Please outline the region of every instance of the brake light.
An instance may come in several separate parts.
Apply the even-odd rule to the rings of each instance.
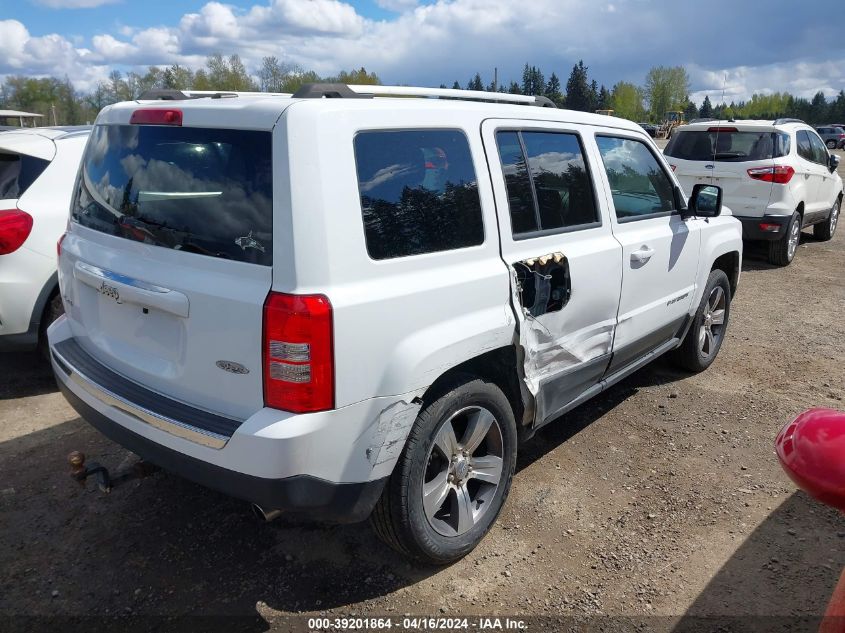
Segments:
[[[738,129],[734,127],[709,127],[707,132],[716,133],[733,133],[738,132]]]
[[[263,322],[263,360],[264,398],[266,406],[298,413],[322,411],[334,408],[334,374],[332,308],[328,298],[322,295],[294,295],[271,292],[265,300]]]
[[[759,226],[760,230],[764,232],[778,232],[782,226],[778,224],[768,223],[760,223]]]
[[[61,256],[62,247],[62,243],[65,238],[67,234],[65,231],[60,237],[57,242],[57,257]]]
[[[140,109],[133,112],[130,119],[130,124],[168,125],[177,126],[182,126],[183,114],[181,110],[173,109],[157,109]]]
[[[786,184],[790,182],[795,172],[791,166],[776,165],[772,167],[753,168],[747,170],[748,175],[753,179],[780,184]]]
[[[18,250],[30,235],[33,224],[33,218],[27,213],[18,209],[13,209],[9,210],[0,210],[0,255],[10,254]]]

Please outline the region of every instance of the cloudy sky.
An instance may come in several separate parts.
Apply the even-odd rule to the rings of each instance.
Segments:
[[[326,75],[361,65],[378,73],[383,82],[437,86],[457,80],[463,85],[478,71],[487,83],[498,66],[500,80],[520,80],[523,64],[538,65],[547,76],[554,70],[564,83],[574,63],[583,58],[593,78],[609,86],[621,79],[641,84],[648,69],[655,65],[684,65],[690,73],[694,100],[699,101],[707,94],[720,99],[724,88],[727,101],[746,98],[755,92],[787,91],[807,97],[822,89],[830,97],[845,87],[845,34],[841,0],[815,0],[798,4],[781,0],[711,0],[705,3],[682,0],[371,0],[232,0],[228,2],[177,0],[0,0],[0,74],[67,75],[82,89],[88,89],[115,67],[123,70],[177,62],[198,68],[209,52],[239,53],[252,71],[263,56],[273,55]]]

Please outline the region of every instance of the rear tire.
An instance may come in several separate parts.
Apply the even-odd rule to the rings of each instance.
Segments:
[[[703,371],[709,367],[715,359],[723,342],[729,321],[731,298],[731,290],[728,278],[724,271],[717,269],[710,272],[702,298],[691,325],[681,345],[673,353],[671,358],[675,364],[682,368],[695,373]]]
[[[49,346],[47,336],[47,328],[57,319],[64,314],[64,308],[60,294],[56,292],[50,299],[45,307],[39,328],[39,334],[38,345],[40,353],[47,359],[49,359]]]
[[[426,563],[442,565],[458,560],[474,549],[494,523],[508,495],[516,463],[517,433],[512,406],[497,385],[469,376],[460,376],[442,390],[441,395],[423,408],[413,426],[401,455],[370,520],[376,534],[393,549]]]
[[[813,230],[815,239],[822,241],[828,241],[833,237],[837,225],[841,207],[841,198],[837,198],[827,220],[821,223],[814,225]]]
[[[790,264],[794,258],[800,243],[801,227],[801,217],[797,211],[794,212],[784,235],[781,239],[769,243],[768,260],[771,264],[779,266],[786,266]]]

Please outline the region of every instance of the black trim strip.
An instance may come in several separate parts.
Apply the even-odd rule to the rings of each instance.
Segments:
[[[104,366],[83,350],[76,340],[71,338],[60,342],[53,346],[53,357],[58,367],[73,381],[93,396],[149,424],[178,436],[220,449],[241,425],[242,421],[207,412],[164,396],[135,383]]]

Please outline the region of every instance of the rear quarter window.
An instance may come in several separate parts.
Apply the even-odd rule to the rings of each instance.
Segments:
[[[25,192],[40,176],[51,162],[23,154],[5,153],[0,153],[0,199],[13,199],[20,198]]]
[[[480,245],[485,237],[476,175],[467,138],[461,130],[381,130],[359,132],[354,139],[354,149],[367,252],[372,259],[381,260],[463,248]]]
[[[272,169],[270,132],[238,130],[136,125],[101,125],[95,127],[88,144],[72,210],[72,218],[83,226],[114,236],[191,253],[264,265],[272,265]]]

